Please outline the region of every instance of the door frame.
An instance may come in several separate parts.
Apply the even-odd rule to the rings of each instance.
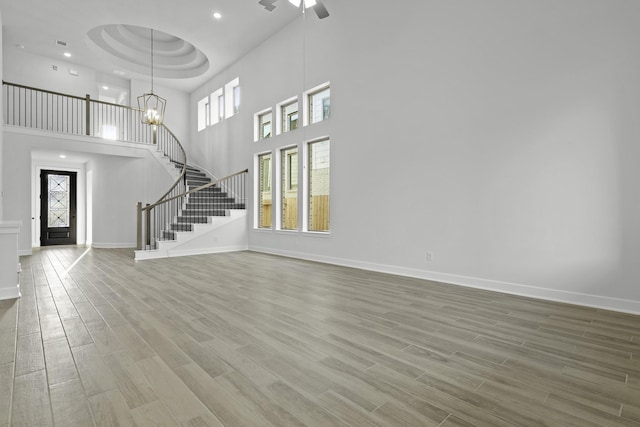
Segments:
[[[77,177],[78,173],[74,171],[48,170],[43,169],[40,176],[41,184],[41,192],[40,196],[41,202],[41,209],[39,218],[41,233],[40,238],[41,246],[72,245],[77,245]],[[68,186],[67,190],[68,194],[68,213],[67,226],[61,228],[57,227],[49,227],[49,221],[51,197],[49,188],[51,176],[63,176],[67,177]],[[52,235],[62,233],[68,237],[51,237]],[[46,205],[42,202],[46,201]]]
[[[32,158],[32,201],[31,205],[32,231],[32,247],[40,247],[40,238],[41,228],[39,219],[41,210],[41,204],[40,200],[41,188],[40,175],[42,170],[67,171],[77,173],[76,209],[77,213],[76,222],[76,245],[85,245],[87,236],[86,230],[87,224],[86,214],[87,210],[86,202],[87,198],[87,191],[92,191],[86,187],[86,179],[85,164],[81,163],[67,162],[43,159]]]

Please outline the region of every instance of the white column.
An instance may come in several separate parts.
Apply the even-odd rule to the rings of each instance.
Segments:
[[[0,300],[19,298],[21,296],[20,291],[19,277],[20,269],[18,250],[18,237],[22,225],[22,221],[0,221]]]

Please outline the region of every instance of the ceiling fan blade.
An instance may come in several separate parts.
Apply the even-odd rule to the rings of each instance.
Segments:
[[[323,19],[329,16],[329,13],[323,3],[319,0],[318,0],[314,6],[313,7],[314,10],[319,19]]]
[[[258,3],[259,4],[269,11],[273,11],[276,7],[274,4],[276,0],[259,0]]]

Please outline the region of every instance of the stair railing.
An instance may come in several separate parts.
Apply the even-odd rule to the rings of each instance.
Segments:
[[[140,201],[137,205],[137,250],[144,250],[157,249],[157,241],[175,240],[176,232],[192,226],[190,224],[208,223],[209,217],[226,215],[229,210],[246,208],[246,177],[248,173],[248,168],[225,177],[176,195],[167,195],[157,202],[143,207]]]

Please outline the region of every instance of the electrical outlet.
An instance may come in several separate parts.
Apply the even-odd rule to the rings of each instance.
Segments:
[[[431,251],[427,251],[426,254],[426,261],[433,261],[433,253]]]

